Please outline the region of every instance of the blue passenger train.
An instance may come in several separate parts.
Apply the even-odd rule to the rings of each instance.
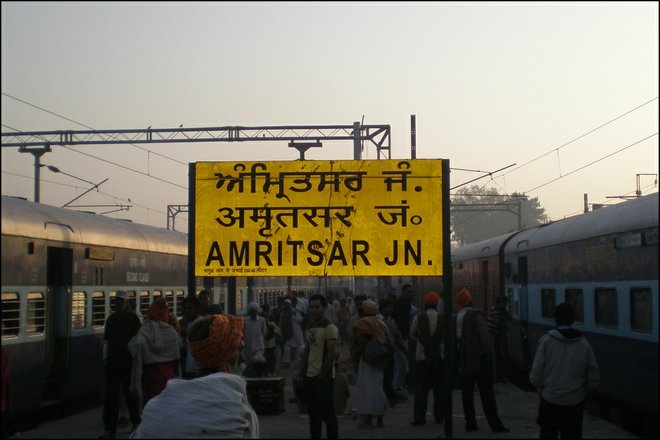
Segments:
[[[126,290],[135,302],[137,312],[146,315],[149,304],[155,296],[163,296],[177,315],[181,316],[181,301],[187,294],[187,234],[180,233],[87,213],[58,208],[2,196],[2,262],[1,266],[2,324],[2,344],[9,353],[12,418],[20,417],[44,407],[98,395],[102,384],[102,359],[104,322],[111,310],[116,290]]]
[[[509,233],[455,250],[452,255],[453,283],[456,289],[466,287],[473,292],[476,303],[486,314],[499,293],[508,297],[512,317],[507,334],[511,364],[527,376],[537,342],[543,334],[553,327],[555,306],[564,301],[572,304],[577,312],[575,327],[585,333],[594,349],[601,372],[601,381],[595,393],[612,419],[623,419],[626,428],[640,428],[644,434],[657,434],[658,407],[658,234],[658,193],[529,229]]]

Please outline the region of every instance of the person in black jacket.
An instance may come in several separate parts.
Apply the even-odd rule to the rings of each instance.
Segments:
[[[476,420],[474,404],[474,386],[478,385],[481,402],[486,419],[493,433],[505,433],[510,431],[502,423],[499,417],[494,393],[491,354],[491,343],[485,319],[481,311],[474,309],[471,294],[467,289],[462,288],[454,298],[454,304],[459,308],[453,318],[456,331],[456,342],[457,346],[456,357],[462,392],[462,400],[466,423],[466,431],[470,432],[479,430]]]
[[[444,420],[444,408],[441,391],[444,367],[443,356],[442,352],[444,340],[443,327],[443,317],[437,313],[437,304],[440,298],[439,294],[433,291],[428,291],[424,297],[425,311],[417,315],[413,320],[411,327],[411,338],[416,340],[416,379],[415,396],[412,425],[424,425],[428,399],[429,390],[433,391],[433,411],[435,422],[441,424]]]
[[[394,378],[393,385],[395,392],[405,395],[414,388],[415,356],[415,342],[410,340],[410,330],[414,293],[413,287],[409,284],[402,285],[402,293],[400,297],[395,300],[392,316],[398,326],[405,343],[408,347],[407,356],[399,350],[395,355]]]
[[[139,404],[136,397],[129,391],[133,359],[128,349],[128,341],[137,334],[141,326],[140,320],[135,313],[131,312],[127,307],[127,292],[121,290],[116,292],[114,307],[114,312],[106,319],[104,337],[107,353],[105,361],[106,388],[103,414],[104,434],[99,438],[115,438],[119,414],[119,398],[120,388],[123,390],[132,424],[134,428],[140,423]]]

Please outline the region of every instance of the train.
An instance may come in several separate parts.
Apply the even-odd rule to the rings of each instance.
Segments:
[[[122,220],[30,202],[23,199],[2,196],[2,261],[1,265],[2,303],[2,346],[7,349],[9,360],[12,418],[29,415],[44,407],[69,402],[99,394],[103,383],[103,335],[105,318],[111,313],[116,290],[125,290],[135,302],[136,311],[146,316],[149,304],[157,296],[164,296],[174,314],[181,316],[181,301],[187,294],[187,234],[138,224]]]
[[[456,290],[465,287],[472,292],[476,307],[487,313],[498,295],[507,296],[510,318],[507,335],[510,371],[518,373],[518,379],[527,379],[538,340],[554,326],[554,311],[557,304],[567,302],[572,304],[576,312],[574,327],[586,335],[595,353],[601,374],[600,384],[593,394],[603,415],[623,424],[626,429],[646,435],[657,436],[658,410],[658,274],[658,193],[652,194],[525,230],[515,231],[456,249],[452,253],[453,286]]]

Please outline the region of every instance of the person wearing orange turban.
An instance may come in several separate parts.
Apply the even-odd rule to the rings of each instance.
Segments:
[[[192,324],[189,330],[188,343],[192,353],[201,371],[206,373],[219,371],[224,372],[231,372],[230,361],[237,356],[242,345],[244,330],[243,318],[225,314],[214,314],[199,319]]]
[[[415,385],[415,398],[413,408],[413,418],[412,425],[424,425],[426,421],[426,413],[429,389],[433,393],[433,414],[436,423],[442,423],[445,418],[445,409],[442,398],[442,393],[444,370],[443,347],[445,338],[443,317],[438,313],[437,308],[440,296],[437,292],[429,291],[424,296],[424,311],[415,316],[412,322],[410,332],[411,337],[416,340],[415,355],[416,380]]]
[[[473,304],[472,296],[466,288],[461,288],[453,300],[459,308],[455,316],[456,328],[457,356],[462,394],[462,400],[466,423],[466,431],[470,432],[478,430],[474,405],[474,385],[478,385],[481,402],[485,416],[492,432],[497,433],[510,432],[502,423],[499,417],[494,393],[491,357],[491,342],[485,318],[482,312],[472,308]]]
[[[142,422],[132,434],[130,438],[259,438],[259,420],[247,397],[247,384],[245,379],[239,375],[230,373],[231,360],[237,356],[242,345],[244,323],[243,318],[222,314],[211,314],[199,318],[192,323],[188,330],[188,343],[200,369],[200,376],[191,380],[170,380],[162,393],[148,402],[143,411]]]

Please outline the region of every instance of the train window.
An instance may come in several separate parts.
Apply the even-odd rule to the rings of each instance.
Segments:
[[[174,307],[174,296],[172,291],[170,290],[166,290],[165,293],[165,299],[168,306],[168,308],[171,312],[175,312]]]
[[[575,312],[575,318],[576,322],[584,323],[584,298],[583,294],[582,289],[569,289],[571,288],[565,290],[565,302],[569,303],[573,308]]]
[[[644,243],[647,245],[651,245],[658,244],[659,242],[659,235],[658,228],[655,228],[655,229],[644,233]]]
[[[145,290],[144,290],[140,292],[140,314],[143,316],[147,316],[149,313],[149,294],[150,293]]]
[[[596,325],[606,327],[611,327],[615,328],[618,327],[618,314],[617,293],[615,288],[596,288],[594,293],[595,315],[595,319]]]
[[[105,296],[104,292],[98,291],[93,292],[92,301],[92,327],[103,327],[106,315],[105,312]]]
[[[72,320],[72,330],[77,330],[86,328],[86,309],[87,297],[86,292],[78,291],[72,294],[71,314]]]
[[[16,293],[2,293],[2,325],[3,323],[2,336],[3,339],[16,337],[19,333],[20,315],[20,306],[19,295]]]
[[[556,294],[555,289],[547,289],[541,289],[541,314],[542,318],[549,319],[554,319],[555,315]]]
[[[157,297],[158,297],[162,296],[162,292],[159,290],[154,290],[153,293],[152,297],[152,301]]]
[[[615,248],[619,249],[622,248],[637,247],[642,245],[642,234],[638,232],[639,233],[630,233],[616,237],[615,240]]]
[[[653,312],[651,290],[648,288],[630,288],[630,318],[632,330],[642,332],[650,333],[652,330],[652,310]]]
[[[32,292],[28,293],[27,304],[27,317],[26,334],[43,334],[45,325],[45,295],[40,292]]]
[[[180,318],[181,316],[182,318],[182,302],[184,298],[184,292],[181,290],[177,290],[176,293],[176,297],[175,316]]]

